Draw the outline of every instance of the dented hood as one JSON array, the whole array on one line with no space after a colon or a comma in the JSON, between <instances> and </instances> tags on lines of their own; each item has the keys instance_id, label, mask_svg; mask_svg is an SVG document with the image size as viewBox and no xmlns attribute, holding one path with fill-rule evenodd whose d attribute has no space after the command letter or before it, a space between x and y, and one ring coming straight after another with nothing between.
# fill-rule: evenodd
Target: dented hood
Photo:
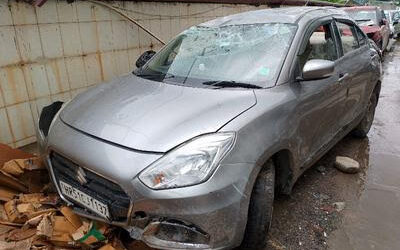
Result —
<instances>
[{"instance_id":1,"label":"dented hood","mask_svg":"<svg viewBox=\"0 0 400 250\"><path fill-rule=\"evenodd\" d=\"M253 91L249 89L218 89L185 87L142 79L131 74L117 79L110 83L97 86L79 95L64 108L60 116L63 122L83 132L104 140L133 149L156 152L165 152L183 142L201 134L215 132L231 120L256 103Z\"/></svg>"},{"instance_id":2,"label":"dented hood","mask_svg":"<svg viewBox=\"0 0 400 250\"><path fill-rule=\"evenodd\" d=\"M375 33L380 31L380 27L376 25L367 25L359 24L360 28L362 29L364 33L368 34L371 33Z\"/></svg>"}]
</instances>

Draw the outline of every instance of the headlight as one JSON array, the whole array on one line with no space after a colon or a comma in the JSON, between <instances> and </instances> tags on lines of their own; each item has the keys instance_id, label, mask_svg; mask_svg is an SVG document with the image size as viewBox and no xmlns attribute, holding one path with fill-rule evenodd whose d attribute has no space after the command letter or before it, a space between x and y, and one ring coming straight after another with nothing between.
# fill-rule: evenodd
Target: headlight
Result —
<instances>
[{"instance_id":1,"label":"headlight","mask_svg":"<svg viewBox=\"0 0 400 250\"><path fill-rule=\"evenodd\" d=\"M154 189L164 189L181 187L198 184L207 180L212 174L222 159L231 148L235 140L235 133L231 132L222 133L208 134L193 139L173 150L152 164L139 175L139 179L148 187Z\"/></svg>"}]
</instances>

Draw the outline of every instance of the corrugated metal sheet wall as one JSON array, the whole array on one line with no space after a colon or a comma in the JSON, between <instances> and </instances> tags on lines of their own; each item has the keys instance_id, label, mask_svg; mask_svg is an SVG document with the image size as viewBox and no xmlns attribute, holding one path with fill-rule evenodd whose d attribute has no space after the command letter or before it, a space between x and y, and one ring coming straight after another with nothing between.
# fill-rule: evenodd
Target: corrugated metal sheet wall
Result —
<instances>
[{"instance_id":1,"label":"corrugated metal sheet wall","mask_svg":"<svg viewBox=\"0 0 400 250\"><path fill-rule=\"evenodd\" d=\"M42 8L36 8L22 1L8 0L0 0L0 142L15 147L26 145L35 141L35 128L39 113L43 106L57 100L67 101L89 87L117 76L131 71L138 56L152 47L157 50L161 45L136 26L111 10L81 0L69 5L64 1L49 0ZM144 2L115 2L111 5L118 6L166 41L187 27L218 17L239 12L255 9L257 7L244 5L200 4Z\"/></svg>"}]
</instances>

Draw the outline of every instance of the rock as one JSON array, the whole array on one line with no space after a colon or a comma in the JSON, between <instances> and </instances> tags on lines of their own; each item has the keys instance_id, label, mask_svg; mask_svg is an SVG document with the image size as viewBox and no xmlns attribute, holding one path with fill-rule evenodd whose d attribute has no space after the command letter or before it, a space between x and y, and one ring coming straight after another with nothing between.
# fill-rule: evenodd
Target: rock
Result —
<instances>
[{"instance_id":1,"label":"rock","mask_svg":"<svg viewBox=\"0 0 400 250\"><path fill-rule=\"evenodd\" d=\"M325 194L319 194L320 199L325 200L331 199L330 198L330 196Z\"/></svg>"},{"instance_id":2,"label":"rock","mask_svg":"<svg viewBox=\"0 0 400 250\"><path fill-rule=\"evenodd\" d=\"M335 211L335 208L333 206L329 205L324 205L319 208L328 214L333 213L331 212Z\"/></svg>"},{"instance_id":3,"label":"rock","mask_svg":"<svg viewBox=\"0 0 400 250\"><path fill-rule=\"evenodd\" d=\"M336 211L340 212L341 211L344 209L346 204L344 203L346 202L337 202L333 203L333 205Z\"/></svg>"},{"instance_id":4,"label":"rock","mask_svg":"<svg viewBox=\"0 0 400 250\"><path fill-rule=\"evenodd\" d=\"M321 173L325 173L326 171L326 170L325 166L321 165L317 167L317 171Z\"/></svg>"},{"instance_id":5,"label":"rock","mask_svg":"<svg viewBox=\"0 0 400 250\"><path fill-rule=\"evenodd\" d=\"M360 168L360 166L358 162L348 157L338 156L337 155L335 163L335 167L339 170L345 173L348 173L353 174L359 172Z\"/></svg>"},{"instance_id":6,"label":"rock","mask_svg":"<svg viewBox=\"0 0 400 250\"><path fill-rule=\"evenodd\" d=\"M269 240L268 239L268 244L269 248L268 249L270 248L276 250L286 250L287 248L277 240L272 238L271 236Z\"/></svg>"}]
</instances>

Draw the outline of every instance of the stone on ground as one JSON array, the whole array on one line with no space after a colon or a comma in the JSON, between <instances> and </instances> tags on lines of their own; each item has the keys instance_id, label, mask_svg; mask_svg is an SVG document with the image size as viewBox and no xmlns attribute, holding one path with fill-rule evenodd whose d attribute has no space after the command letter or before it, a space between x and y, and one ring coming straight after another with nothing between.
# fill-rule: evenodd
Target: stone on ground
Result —
<instances>
[{"instance_id":1,"label":"stone on ground","mask_svg":"<svg viewBox=\"0 0 400 250\"><path fill-rule=\"evenodd\" d=\"M346 202L336 202L334 203L333 204L333 205L336 210L337 211L339 212L343 210L344 209L346 204L344 203Z\"/></svg>"},{"instance_id":2,"label":"stone on ground","mask_svg":"<svg viewBox=\"0 0 400 250\"><path fill-rule=\"evenodd\" d=\"M358 162L348 157L338 156L336 157L335 166L336 168L345 173L348 173L353 174L359 172L360 168L360 166Z\"/></svg>"}]
</instances>

